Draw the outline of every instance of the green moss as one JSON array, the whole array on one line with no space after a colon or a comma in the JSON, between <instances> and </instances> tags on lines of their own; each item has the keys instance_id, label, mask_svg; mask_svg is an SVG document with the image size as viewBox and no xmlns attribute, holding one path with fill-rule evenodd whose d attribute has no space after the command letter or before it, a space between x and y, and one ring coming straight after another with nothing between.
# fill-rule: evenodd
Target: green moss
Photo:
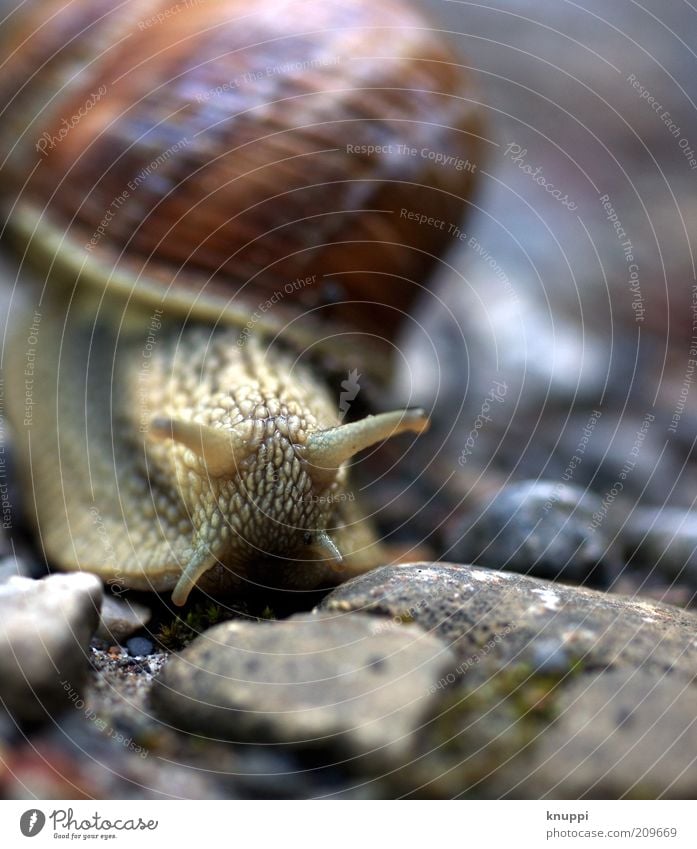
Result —
<instances>
[{"instance_id":1,"label":"green moss","mask_svg":"<svg viewBox=\"0 0 697 849\"><path fill-rule=\"evenodd\" d=\"M399 614L395 615L394 620L400 624L411 624L415 622L415 618L411 615L406 612Z\"/></svg>"},{"instance_id":2,"label":"green moss","mask_svg":"<svg viewBox=\"0 0 697 849\"><path fill-rule=\"evenodd\" d=\"M274 609L267 605L260 611L250 611L244 602L237 602L234 607L220 605L209 602L195 604L170 620L163 623L156 633L156 638L160 645L171 651L177 651L187 646L202 633L215 625L234 619L242 618L260 621L277 619Z\"/></svg>"},{"instance_id":3,"label":"green moss","mask_svg":"<svg viewBox=\"0 0 697 849\"><path fill-rule=\"evenodd\" d=\"M490 780L499 768L506 769L511 760L517 758L557 716L558 696L562 688L583 669L583 663L573 663L567 673L556 675L536 675L533 665L517 662L501 669L480 667L475 678L466 676L444 691L422 742L422 751L428 753L422 766L430 776L437 793L450 793L453 787L469 788Z\"/></svg>"},{"instance_id":4,"label":"green moss","mask_svg":"<svg viewBox=\"0 0 697 849\"><path fill-rule=\"evenodd\" d=\"M185 647L204 631L216 624L235 618L238 613L213 603L203 603L196 605L181 615L162 625L156 635L156 639L164 648L175 651Z\"/></svg>"}]
</instances>

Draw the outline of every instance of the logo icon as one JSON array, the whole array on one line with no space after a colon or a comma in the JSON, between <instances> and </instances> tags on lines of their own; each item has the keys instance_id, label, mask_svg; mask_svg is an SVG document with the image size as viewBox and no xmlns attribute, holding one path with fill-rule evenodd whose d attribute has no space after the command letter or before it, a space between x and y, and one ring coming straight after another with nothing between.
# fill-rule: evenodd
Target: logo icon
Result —
<instances>
[{"instance_id":1,"label":"logo icon","mask_svg":"<svg viewBox=\"0 0 697 849\"><path fill-rule=\"evenodd\" d=\"M349 410L352 402L357 396L360 390L359 380L361 376L355 368L347 373L347 378L341 382L341 389L344 390L340 393L339 406L341 420L345 417Z\"/></svg>"},{"instance_id":2,"label":"logo icon","mask_svg":"<svg viewBox=\"0 0 697 849\"><path fill-rule=\"evenodd\" d=\"M22 834L26 837L32 837L37 835L44 827L46 819L45 815L40 809L31 809L24 812L20 819L20 829Z\"/></svg>"}]
</instances>

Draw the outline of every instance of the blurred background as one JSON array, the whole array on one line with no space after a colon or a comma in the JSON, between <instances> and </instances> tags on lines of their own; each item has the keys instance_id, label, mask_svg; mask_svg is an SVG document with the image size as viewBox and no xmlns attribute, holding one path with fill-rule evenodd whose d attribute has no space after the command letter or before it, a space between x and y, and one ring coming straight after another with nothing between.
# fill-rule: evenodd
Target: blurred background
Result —
<instances>
[{"instance_id":1,"label":"blurred background","mask_svg":"<svg viewBox=\"0 0 697 849\"><path fill-rule=\"evenodd\" d=\"M673 505L690 508L694 502L695 390L692 386L693 337L697 337L697 294L693 248L696 228L697 128L695 101L697 15L690 4L540 0L472 3L434 0L425 4L475 75L489 122L485 161L477 162L481 184L463 231L443 263L431 296L408 333L407 362L400 375L400 393L412 401L435 406L441 475L455 469L463 497L483 488L486 496L512 480L537 479L607 495L627 461L634 463L622 479L622 506L608 505L607 527L630 529L631 522L647 519L635 507ZM492 405L488 420L477 419L496 380L506 382L505 399ZM471 547L456 545L448 552L452 560L472 555ZM446 537L457 542L462 534L457 529Z\"/></svg>"}]
</instances>

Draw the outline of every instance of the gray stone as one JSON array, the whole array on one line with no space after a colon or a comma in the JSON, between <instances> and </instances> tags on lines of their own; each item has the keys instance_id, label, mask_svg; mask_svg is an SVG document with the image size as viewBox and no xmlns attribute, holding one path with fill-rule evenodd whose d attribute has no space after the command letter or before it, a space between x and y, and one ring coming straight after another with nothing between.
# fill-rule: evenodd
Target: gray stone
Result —
<instances>
[{"instance_id":1,"label":"gray stone","mask_svg":"<svg viewBox=\"0 0 697 849\"><path fill-rule=\"evenodd\" d=\"M11 535L17 520L17 509L19 502L16 475L14 468L12 442L6 426L6 420L4 415L5 405L5 386L4 382L0 376L0 558L11 556L13 552Z\"/></svg>"},{"instance_id":2,"label":"gray stone","mask_svg":"<svg viewBox=\"0 0 697 849\"><path fill-rule=\"evenodd\" d=\"M559 716L541 738L533 758L513 793L537 798L544 796L558 798L695 798L697 794L697 689L683 681L669 677L662 678L639 671L620 670L592 676L582 676L560 694L556 707Z\"/></svg>"},{"instance_id":3,"label":"gray stone","mask_svg":"<svg viewBox=\"0 0 697 849\"><path fill-rule=\"evenodd\" d=\"M11 577L32 577L32 568L26 560L20 557L14 556L0 557L0 584L5 584Z\"/></svg>"},{"instance_id":4,"label":"gray stone","mask_svg":"<svg viewBox=\"0 0 697 849\"><path fill-rule=\"evenodd\" d=\"M610 541L601 527L593 527L594 515L601 506L601 500L580 487L547 481L526 481L504 487L486 507L467 515L452 533L449 554L458 561L509 570L538 577L604 586L609 583L610 563L613 559Z\"/></svg>"},{"instance_id":5,"label":"gray stone","mask_svg":"<svg viewBox=\"0 0 697 849\"><path fill-rule=\"evenodd\" d=\"M342 751L352 757L370 756L393 763L409 755L413 732L436 701L435 684L456 660L442 642L417 626L394 625L361 614L325 616L302 614L274 623L229 622L210 629L178 655L171 657L153 690L152 701L161 718L177 727L200 735L242 742L274 742Z\"/></svg>"},{"instance_id":6,"label":"gray stone","mask_svg":"<svg viewBox=\"0 0 697 849\"><path fill-rule=\"evenodd\" d=\"M636 411L604 407L603 416L595 421L591 437L585 445L581 463L573 469L576 485L592 488L602 499L606 498L607 514L606 522L610 525L622 524L626 515L626 506L668 501L677 502L691 490L681 478L683 459L675 444L666 443L665 432L666 426L665 411L656 410L656 417L643 409ZM563 471L563 465L573 453L571 441L577 439L584 419L582 415L574 418L556 452L551 439L558 437L551 422L549 428L551 432L547 448L552 455L550 467L561 475ZM611 504L607 498L620 482L622 488L620 495Z\"/></svg>"},{"instance_id":7,"label":"gray stone","mask_svg":"<svg viewBox=\"0 0 697 849\"><path fill-rule=\"evenodd\" d=\"M97 636L105 640L112 640L118 644L147 624L151 616L151 611L146 607L128 600L118 599L107 593L103 601L99 626L97 632Z\"/></svg>"},{"instance_id":8,"label":"gray stone","mask_svg":"<svg viewBox=\"0 0 697 849\"><path fill-rule=\"evenodd\" d=\"M0 587L0 689L7 710L18 720L45 720L79 694L88 666L87 656L89 640L96 629L102 597L102 584L95 576L83 573L52 575L38 581L21 577L13 577Z\"/></svg>"},{"instance_id":9,"label":"gray stone","mask_svg":"<svg viewBox=\"0 0 697 849\"><path fill-rule=\"evenodd\" d=\"M467 661L458 665L468 670L486 659L497 667L524 662L534 669L539 662L539 645L553 639L569 659L570 668L581 664L584 668L629 667L660 674L669 670L692 679L697 669L697 616L669 605L613 595L583 588L570 587L510 573L469 566L435 563L383 567L347 582L325 598L318 609L330 613L357 611L375 613L401 621L413 621L443 637Z\"/></svg>"},{"instance_id":10,"label":"gray stone","mask_svg":"<svg viewBox=\"0 0 697 849\"><path fill-rule=\"evenodd\" d=\"M154 647L153 641L145 637L133 637L127 641L126 646L130 655L134 657L145 657L153 653Z\"/></svg>"},{"instance_id":11,"label":"gray stone","mask_svg":"<svg viewBox=\"0 0 697 849\"><path fill-rule=\"evenodd\" d=\"M697 589L697 513L677 507L668 508L638 508L632 511L622 532L622 540L626 556L631 565L653 570L667 578L686 584L692 588Z\"/></svg>"}]
</instances>

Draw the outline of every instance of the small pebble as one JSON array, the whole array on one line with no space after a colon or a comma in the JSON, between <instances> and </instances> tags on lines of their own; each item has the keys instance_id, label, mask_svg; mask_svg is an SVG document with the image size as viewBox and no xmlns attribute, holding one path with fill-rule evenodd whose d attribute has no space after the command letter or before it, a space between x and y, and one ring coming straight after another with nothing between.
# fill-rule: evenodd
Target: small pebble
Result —
<instances>
[{"instance_id":1,"label":"small pebble","mask_svg":"<svg viewBox=\"0 0 697 849\"><path fill-rule=\"evenodd\" d=\"M14 576L0 586L0 677L4 707L18 721L45 721L79 699L88 668L88 645L97 625L102 599L102 585L98 578L90 574L78 572L71 574L57 574L38 580Z\"/></svg>"},{"instance_id":2,"label":"small pebble","mask_svg":"<svg viewBox=\"0 0 697 849\"><path fill-rule=\"evenodd\" d=\"M154 644L150 639L143 637L133 637L126 642L126 647L130 655L134 657L140 657L150 655L154 650Z\"/></svg>"},{"instance_id":3,"label":"small pebble","mask_svg":"<svg viewBox=\"0 0 697 849\"><path fill-rule=\"evenodd\" d=\"M162 674L156 680L152 695L153 708L171 725L194 733L254 744L269 742L309 748L330 748L356 758L371 757L393 765L411 757L411 734L420 727L426 714L437 707L440 682L456 667L456 658L437 637L412 624L387 626L377 618L359 613L348 615L297 615L281 622L226 622L205 632L181 653L170 656Z\"/></svg>"},{"instance_id":4,"label":"small pebble","mask_svg":"<svg viewBox=\"0 0 697 849\"><path fill-rule=\"evenodd\" d=\"M128 601L120 600L108 594L104 598L101 611L101 617L97 635L102 640L122 642L147 624L151 616L150 610L145 606Z\"/></svg>"}]
</instances>

